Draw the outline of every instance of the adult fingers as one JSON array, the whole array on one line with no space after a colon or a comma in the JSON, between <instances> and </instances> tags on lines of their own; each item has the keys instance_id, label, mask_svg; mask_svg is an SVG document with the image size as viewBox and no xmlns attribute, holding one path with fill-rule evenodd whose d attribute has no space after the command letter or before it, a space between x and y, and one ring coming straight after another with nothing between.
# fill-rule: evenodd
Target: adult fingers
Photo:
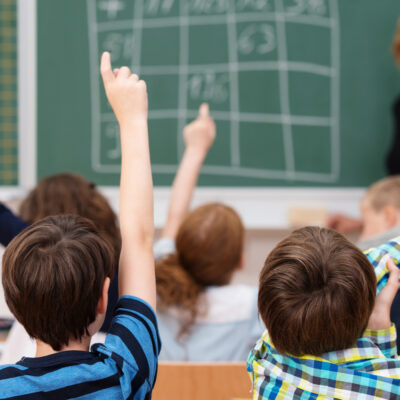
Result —
<instances>
[{"instance_id":1,"label":"adult fingers","mask_svg":"<svg viewBox=\"0 0 400 400\"><path fill-rule=\"evenodd\" d=\"M119 68L117 68L113 69L114 78L115 77L117 77L119 72Z\"/></svg>"},{"instance_id":2,"label":"adult fingers","mask_svg":"<svg viewBox=\"0 0 400 400\"><path fill-rule=\"evenodd\" d=\"M114 76L111 65L111 60L110 53L108 52L103 52L101 59L100 69L104 84L105 83L106 83L113 80Z\"/></svg>"}]
</instances>

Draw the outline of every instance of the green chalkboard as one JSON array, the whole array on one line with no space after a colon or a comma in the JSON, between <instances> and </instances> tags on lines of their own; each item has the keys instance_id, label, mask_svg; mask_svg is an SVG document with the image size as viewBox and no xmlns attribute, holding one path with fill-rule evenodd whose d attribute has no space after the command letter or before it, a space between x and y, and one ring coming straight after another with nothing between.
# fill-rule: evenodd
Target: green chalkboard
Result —
<instances>
[{"instance_id":1,"label":"green chalkboard","mask_svg":"<svg viewBox=\"0 0 400 400\"><path fill-rule=\"evenodd\" d=\"M149 118L151 154L155 185L167 185L171 183L183 150L181 134L184 125L195 117L200 102L208 101L218 129L216 142L207 159L200 178L200 186L365 186L384 175L384 158L392 136L391 103L400 92L400 75L393 63L390 48L400 4L398 0L337 0L37 0L38 98L37 155L38 177L66 170L76 171L102 185L117 185L119 180L120 154L117 125L104 95L98 71L99 56L104 49L111 51L114 66L129 65L148 82L150 107Z\"/></svg>"}]
</instances>

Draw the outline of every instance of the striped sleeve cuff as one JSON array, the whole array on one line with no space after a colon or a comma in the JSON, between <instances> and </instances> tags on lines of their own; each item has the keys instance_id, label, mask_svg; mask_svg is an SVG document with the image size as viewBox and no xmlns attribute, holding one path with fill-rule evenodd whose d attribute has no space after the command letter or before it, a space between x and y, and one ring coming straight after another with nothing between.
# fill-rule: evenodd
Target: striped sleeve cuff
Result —
<instances>
[{"instance_id":1,"label":"striped sleeve cuff","mask_svg":"<svg viewBox=\"0 0 400 400\"><path fill-rule=\"evenodd\" d=\"M395 325L392 323L390 328L379 330L374 330L366 329L364 333L363 337L367 338L373 342L381 351L385 357L390 358L395 357L397 354L396 336L397 337Z\"/></svg>"}]
</instances>

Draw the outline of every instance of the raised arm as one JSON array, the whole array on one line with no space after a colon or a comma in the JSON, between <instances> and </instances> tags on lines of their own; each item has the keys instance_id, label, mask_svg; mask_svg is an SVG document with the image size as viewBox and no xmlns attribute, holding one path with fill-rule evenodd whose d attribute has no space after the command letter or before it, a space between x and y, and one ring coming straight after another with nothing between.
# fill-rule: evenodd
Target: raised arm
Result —
<instances>
[{"instance_id":1,"label":"raised arm","mask_svg":"<svg viewBox=\"0 0 400 400\"><path fill-rule=\"evenodd\" d=\"M167 238L175 238L182 221L187 214L192 196L202 165L207 154L214 141L216 132L215 124L212 118L210 117L208 104L203 103L200 107L197 119L186 126L184 130L184 139L186 148L173 184L172 188L167 221L162 233L162 237Z\"/></svg>"},{"instance_id":2,"label":"raised arm","mask_svg":"<svg viewBox=\"0 0 400 400\"><path fill-rule=\"evenodd\" d=\"M146 301L155 309L156 303L156 296L153 251L152 252L153 237L153 191L149 149L147 120L148 108L147 91L145 82L140 80L137 75L131 73L128 67L123 67L113 72L110 60L110 54L106 52L102 55L101 66L101 72L107 97L120 126L122 158L120 192L120 224L122 243L119 270L119 295L134 295Z\"/></svg>"}]
</instances>

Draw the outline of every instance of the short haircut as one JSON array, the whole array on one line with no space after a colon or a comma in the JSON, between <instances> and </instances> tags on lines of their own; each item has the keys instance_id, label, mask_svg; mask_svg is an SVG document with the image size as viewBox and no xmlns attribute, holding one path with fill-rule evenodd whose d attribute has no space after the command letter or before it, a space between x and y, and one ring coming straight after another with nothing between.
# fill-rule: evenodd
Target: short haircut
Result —
<instances>
[{"instance_id":1,"label":"short haircut","mask_svg":"<svg viewBox=\"0 0 400 400\"><path fill-rule=\"evenodd\" d=\"M366 193L362 201L368 202L373 209L378 212L382 210L386 206L390 205L394 207L400 211L400 174L395 176L390 176L382 179L373 184L368 188Z\"/></svg>"},{"instance_id":2,"label":"short haircut","mask_svg":"<svg viewBox=\"0 0 400 400\"><path fill-rule=\"evenodd\" d=\"M7 247L3 256L2 279L6 301L11 311L19 322L23 325L30 336L41 340L57 351L68 344L71 338L78 340L88 332L88 327L96 318L98 304L106 276L111 278L114 268L114 251L110 243L100 236L94 224L88 219L71 215L47 217L33 224L13 239Z\"/></svg>"},{"instance_id":3,"label":"short haircut","mask_svg":"<svg viewBox=\"0 0 400 400\"><path fill-rule=\"evenodd\" d=\"M290 354L297 356L306 354L319 355L326 352L350 348L364 332L374 305L376 293L376 278L373 268L364 254L339 233L326 229L314 227L306 227L295 231L276 246L268 256L260 276L258 302L259 312L267 328L273 344L281 354Z\"/></svg>"}]
</instances>

